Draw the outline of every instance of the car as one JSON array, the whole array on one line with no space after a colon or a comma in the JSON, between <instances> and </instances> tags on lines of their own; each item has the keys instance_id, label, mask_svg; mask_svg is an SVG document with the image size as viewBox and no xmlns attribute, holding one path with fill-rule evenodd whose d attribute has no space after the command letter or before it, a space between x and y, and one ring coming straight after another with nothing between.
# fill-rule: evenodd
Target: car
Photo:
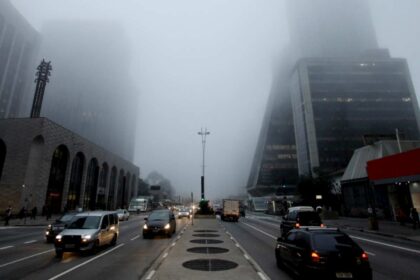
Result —
<instances>
[{"instance_id":1,"label":"car","mask_svg":"<svg viewBox=\"0 0 420 280\"><path fill-rule=\"evenodd\" d=\"M318 226L322 227L324 226L320 217L318 213L317 214L311 206L310 208L302 207L296 208L294 206L291 212L289 208L289 213L284 216L280 224L280 228L281 236L285 236L290 230L295 228L299 228L303 226Z\"/></svg>"},{"instance_id":2,"label":"car","mask_svg":"<svg viewBox=\"0 0 420 280\"><path fill-rule=\"evenodd\" d=\"M125 221L129 220L130 212L125 209L117 209L116 212L120 221Z\"/></svg>"},{"instance_id":3,"label":"car","mask_svg":"<svg viewBox=\"0 0 420 280\"><path fill-rule=\"evenodd\" d=\"M116 245L119 234L119 220L116 212L104 211L95 211L91 212L80 213L74 216L71 223L69 224L67 228L57 235L54 242L56 255L59 259L62 257L64 252L71 251L81 252L90 251L93 253L97 251L99 247L106 245Z\"/></svg>"},{"instance_id":4,"label":"car","mask_svg":"<svg viewBox=\"0 0 420 280\"><path fill-rule=\"evenodd\" d=\"M364 279L368 280L372 279L372 270L369 262L367 253L358 245L345 233L336 228L306 227L307 228L295 229L290 231L285 238L278 238L275 250L275 256L278 267L282 268L288 268L303 279L339 279L343 278L360 279Z\"/></svg>"},{"instance_id":5,"label":"car","mask_svg":"<svg viewBox=\"0 0 420 280\"><path fill-rule=\"evenodd\" d=\"M63 215L59 218L53 223L48 225L48 226L45 232L45 238L47 243L51 243L54 242L56 235L66 228L70 223L73 218L77 213L78 212L73 212L75 213L67 213Z\"/></svg>"},{"instance_id":6,"label":"car","mask_svg":"<svg viewBox=\"0 0 420 280\"><path fill-rule=\"evenodd\" d=\"M189 209L187 208L180 208L178 211L177 216L179 219L185 217L190 218L190 214L191 214Z\"/></svg>"},{"instance_id":7,"label":"car","mask_svg":"<svg viewBox=\"0 0 420 280\"><path fill-rule=\"evenodd\" d=\"M168 236L166 237L171 237L176 231L176 222L174 214L169 210L153 210L149 216L145 218L145 222L143 226L143 238L145 239L153 237L155 235L162 234Z\"/></svg>"}]
</instances>

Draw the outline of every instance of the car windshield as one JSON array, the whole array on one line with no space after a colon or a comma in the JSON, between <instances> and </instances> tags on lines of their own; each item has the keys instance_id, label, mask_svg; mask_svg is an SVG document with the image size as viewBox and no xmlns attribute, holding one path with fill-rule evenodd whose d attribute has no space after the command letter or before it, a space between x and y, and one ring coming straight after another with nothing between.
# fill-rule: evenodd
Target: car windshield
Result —
<instances>
[{"instance_id":1,"label":"car windshield","mask_svg":"<svg viewBox=\"0 0 420 280\"><path fill-rule=\"evenodd\" d=\"M148 220L167 220L168 218L168 212L164 211L157 211L159 212L154 212L149 215Z\"/></svg>"},{"instance_id":2,"label":"car windshield","mask_svg":"<svg viewBox=\"0 0 420 280\"><path fill-rule=\"evenodd\" d=\"M357 246L352 239L348 236L344 234L340 233L320 233L318 234L314 234L313 239L314 244L314 248L315 250L326 251L336 251L341 249L339 248L348 247L353 247Z\"/></svg>"},{"instance_id":3,"label":"car windshield","mask_svg":"<svg viewBox=\"0 0 420 280\"><path fill-rule=\"evenodd\" d=\"M78 216L72 222L68 228L71 229L97 229L99 225L101 216Z\"/></svg>"},{"instance_id":4,"label":"car windshield","mask_svg":"<svg viewBox=\"0 0 420 280\"><path fill-rule=\"evenodd\" d=\"M124 210L123 209L119 209L115 211L119 214L123 214L124 212Z\"/></svg>"},{"instance_id":5,"label":"car windshield","mask_svg":"<svg viewBox=\"0 0 420 280\"><path fill-rule=\"evenodd\" d=\"M66 214L68 215L63 215L63 216L59 218L59 221L63 222L67 222L71 221L72 218L73 220L74 215L70 214Z\"/></svg>"}]
</instances>

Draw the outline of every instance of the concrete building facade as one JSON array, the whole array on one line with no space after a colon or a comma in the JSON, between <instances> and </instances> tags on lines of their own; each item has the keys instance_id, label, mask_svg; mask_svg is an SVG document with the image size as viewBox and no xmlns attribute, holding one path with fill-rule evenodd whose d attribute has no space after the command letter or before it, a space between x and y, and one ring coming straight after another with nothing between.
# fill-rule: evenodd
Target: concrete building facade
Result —
<instances>
[{"instance_id":1,"label":"concrete building facade","mask_svg":"<svg viewBox=\"0 0 420 280\"><path fill-rule=\"evenodd\" d=\"M29 100L31 86L33 82L32 76L35 72L36 68L36 55L39 49L40 37L38 33L14 7L8 0L0 1L0 118L12 118L22 116L25 108L33 100Z\"/></svg>"},{"instance_id":2,"label":"concrete building facade","mask_svg":"<svg viewBox=\"0 0 420 280\"><path fill-rule=\"evenodd\" d=\"M121 157L114 154L71 131L46 118L37 118L31 119L24 118L20 119L5 119L0 121L0 208L4 209L10 204L15 210L25 206L28 210L35 206L40 210L45 204L55 213L61 212L66 208L70 210L79 207L86 209L113 209L121 207L127 207L131 198L137 196L139 168Z\"/></svg>"}]
</instances>

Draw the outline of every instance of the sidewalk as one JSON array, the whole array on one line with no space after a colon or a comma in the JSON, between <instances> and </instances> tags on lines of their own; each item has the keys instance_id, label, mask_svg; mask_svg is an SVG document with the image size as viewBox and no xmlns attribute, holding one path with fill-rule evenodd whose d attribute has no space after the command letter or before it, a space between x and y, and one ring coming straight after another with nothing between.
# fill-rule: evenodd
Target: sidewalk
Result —
<instances>
[{"instance_id":1,"label":"sidewalk","mask_svg":"<svg viewBox=\"0 0 420 280\"><path fill-rule=\"evenodd\" d=\"M179 234L173 242L152 265L150 269L144 274L143 280L172 279L216 279L220 280L243 279L253 279L260 280L268 278L259 267L229 233L225 229L222 223L217 219L204 218L200 219L194 219L194 225L188 224Z\"/></svg>"},{"instance_id":2,"label":"sidewalk","mask_svg":"<svg viewBox=\"0 0 420 280\"><path fill-rule=\"evenodd\" d=\"M45 216L36 216L36 218L34 219L30 219L32 218L28 217L25 219L14 218L10 220L9 221L9 226L46 226L50 224L56 222L54 221L62 216L60 215L51 215L53 216L49 219L47 221ZM4 219L0 220L0 227L5 227L4 224Z\"/></svg>"},{"instance_id":3,"label":"sidewalk","mask_svg":"<svg viewBox=\"0 0 420 280\"><path fill-rule=\"evenodd\" d=\"M334 227L338 227L353 230L384 236L397 238L419 242L420 242L420 229L418 228L414 230L411 224L401 225L398 222L381 220L378 221L379 229L377 231L369 229L368 218L360 218L340 217L339 219L333 220L324 220L324 222L327 226Z\"/></svg>"}]
</instances>

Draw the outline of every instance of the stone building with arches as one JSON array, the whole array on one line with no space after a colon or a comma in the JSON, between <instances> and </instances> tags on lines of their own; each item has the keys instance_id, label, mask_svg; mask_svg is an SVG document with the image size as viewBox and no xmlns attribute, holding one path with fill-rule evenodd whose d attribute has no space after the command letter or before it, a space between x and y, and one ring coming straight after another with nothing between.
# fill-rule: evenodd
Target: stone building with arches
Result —
<instances>
[{"instance_id":1,"label":"stone building with arches","mask_svg":"<svg viewBox=\"0 0 420 280\"><path fill-rule=\"evenodd\" d=\"M85 210L104 209L113 209L127 207L131 198L137 195L139 168L132 163L110 152L46 118L0 119L0 209L5 209L10 204L15 213L24 206L29 210L35 206L39 209L46 205L55 213L61 212L66 208L70 210L81 207Z\"/></svg>"}]
</instances>

